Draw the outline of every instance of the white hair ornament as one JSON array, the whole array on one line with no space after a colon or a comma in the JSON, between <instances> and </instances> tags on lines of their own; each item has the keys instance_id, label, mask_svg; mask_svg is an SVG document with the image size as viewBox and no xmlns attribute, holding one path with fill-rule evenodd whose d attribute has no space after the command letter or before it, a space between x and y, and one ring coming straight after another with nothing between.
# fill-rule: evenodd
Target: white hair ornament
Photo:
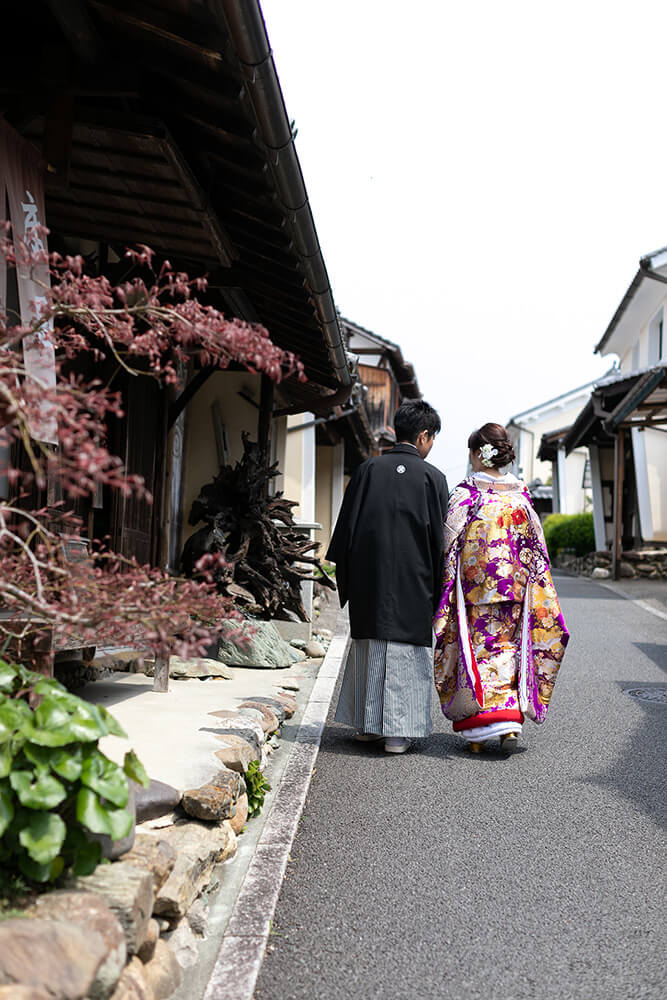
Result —
<instances>
[{"instance_id":1,"label":"white hair ornament","mask_svg":"<svg viewBox=\"0 0 667 1000\"><path fill-rule=\"evenodd\" d=\"M493 458L499 454L498 450L489 443L486 443L480 447L480 453L482 465L489 468L493 467Z\"/></svg>"}]
</instances>

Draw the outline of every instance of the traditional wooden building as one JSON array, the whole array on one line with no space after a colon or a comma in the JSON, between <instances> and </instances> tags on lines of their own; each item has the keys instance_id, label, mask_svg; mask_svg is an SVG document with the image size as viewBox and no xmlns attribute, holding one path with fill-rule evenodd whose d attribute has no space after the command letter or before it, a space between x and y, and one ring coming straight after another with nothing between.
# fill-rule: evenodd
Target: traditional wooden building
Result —
<instances>
[{"instance_id":1,"label":"traditional wooden building","mask_svg":"<svg viewBox=\"0 0 667 1000\"><path fill-rule=\"evenodd\" d=\"M240 456L240 431L247 430L269 441L273 418L306 411L325 416L348 399L353 384L346 349L314 223L259 3L249 0L26 0L3 14L3 58L0 67L0 115L17 148L26 143L40 155L50 249L82 253L92 270L116 277L126 274L125 246L143 242L185 271L209 274L209 300L229 314L266 325L275 343L300 355L309 381L285 380L274 393L273 383L245 371L188 370L180 396L130 379L123 385L126 417L113 431L116 449L131 471L143 475L156 500L152 508L138 501L97 497L87 515L90 534L109 534L115 548L144 560L175 566L183 540L185 516L200 486L216 472L221 460Z\"/></svg>"}]
</instances>

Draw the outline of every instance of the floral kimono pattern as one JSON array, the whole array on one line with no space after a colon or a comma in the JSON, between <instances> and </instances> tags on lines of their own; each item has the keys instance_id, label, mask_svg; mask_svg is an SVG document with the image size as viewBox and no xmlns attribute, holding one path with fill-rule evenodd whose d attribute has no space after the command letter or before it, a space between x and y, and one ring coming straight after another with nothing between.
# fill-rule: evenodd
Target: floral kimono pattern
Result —
<instances>
[{"instance_id":1,"label":"floral kimono pattern","mask_svg":"<svg viewBox=\"0 0 667 1000\"><path fill-rule=\"evenodd\" d=\"M539 724L544 721L558 672L569 637L552 580L541 524L523 485L517 481L491 483L471 477L463 481L451 494L445 530L445 566L443 592L433 623L436 636L435 681L444 714L455 723L455 729L487 722L528 718Z\"/></svg>"}]
</instances>

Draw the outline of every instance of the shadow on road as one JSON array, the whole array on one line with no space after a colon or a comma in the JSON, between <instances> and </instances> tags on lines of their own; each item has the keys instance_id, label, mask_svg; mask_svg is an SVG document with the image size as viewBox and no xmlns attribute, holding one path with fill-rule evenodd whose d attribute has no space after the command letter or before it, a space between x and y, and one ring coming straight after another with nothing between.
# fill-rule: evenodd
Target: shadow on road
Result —
<instances>
[{"instance_id":1,"label":"shadow on road","mask_svg":"<svg viewBox=\"0 0 667 1000\"><path fill-rule=\"evenodd\" d=\"M634 642L634 647L641 651L659 667L663 670L667 672L667 644L659 643L650 643Z\"/></svg>"},{"instance_id":2,"label":"shadow on road","mask_svg":"<svg viewBox=\"0 0 667 1000\"><path fill-rule=\"evenodd\" d=\"M644 711L644 719L633 733L625 754L616 760L607 771L587 779L588 783L605 788L623 797L645 814L659 827L667 830L667 798L665 794L667 782L664 762L667 749L667 728L665 724L667 709L667 683L628 680L617 682L623 693Z\"/></svg>"}]
</instances>

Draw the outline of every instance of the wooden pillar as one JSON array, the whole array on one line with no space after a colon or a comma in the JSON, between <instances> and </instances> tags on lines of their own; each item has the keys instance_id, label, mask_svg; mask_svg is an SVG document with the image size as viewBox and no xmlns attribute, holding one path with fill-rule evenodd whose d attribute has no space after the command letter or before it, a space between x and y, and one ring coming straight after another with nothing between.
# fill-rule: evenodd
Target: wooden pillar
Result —
<instances>
[{"instance_id":1,"label":"wooden pillar","mask_svg":"<svg viewBox=\"0 0 667 1000\"><path fill-rule=\"evenodd\" d=\"M258 423L258 444L268 458L274 397L274 381L265 375L261 375L261 386L260 403Z\"/></svg>"},{"instance_id":2,"label":"wooden pillar","mask_svg":"<svg viewBox=\"0 0 667 1000\"><path fill-rule=\"evenodd\" d=\"M156 656L155 662L154 673L153 692L165 693L168 691L169 679L169 656L163 657Z\"/></svg>"},{"instance_id":3,"label":"wooden pillar","mask_svg":"<svg viewBox=\"0 0 667 1000\"><path fill-rule=\"evenodd\" d=\"M614 464L614 496L612 562L612 578L616 580L620 579L620 566L622 551L623 513L623 492L625 465L625 430L620 426L615 441Z\"/></svg>"}]
</instances>

